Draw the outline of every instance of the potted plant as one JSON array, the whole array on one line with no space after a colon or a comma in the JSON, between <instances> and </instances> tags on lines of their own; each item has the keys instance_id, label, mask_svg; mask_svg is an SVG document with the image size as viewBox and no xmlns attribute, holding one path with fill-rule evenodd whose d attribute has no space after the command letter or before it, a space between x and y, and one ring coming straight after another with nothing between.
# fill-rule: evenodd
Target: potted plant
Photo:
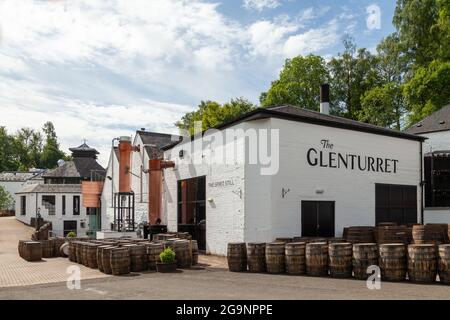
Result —
<instances>
[{"instance_id":1,"label":"potted plant","mask_svg":"<svg viewBox=\"0 0 450 320\"><path fill-rule=\"evenodd\" d=\"M170 248L166 248L163 252L161 252L159 256L161 261L160 262L156 262L156 266L157 272L172 272L176 271L177 264L176 261L176 256L174 251Z\"/></svg>"},{"instance_id":2,"label":"potted plant","mask_svg":"<svg viewBox=\"0 0 450 320\"><path fill-rule=\"evenodd\" d=\"M66 237L68 238L72 238L76 237L76 233L72 231L68 233Z\"/></svg>"}]
</instances>

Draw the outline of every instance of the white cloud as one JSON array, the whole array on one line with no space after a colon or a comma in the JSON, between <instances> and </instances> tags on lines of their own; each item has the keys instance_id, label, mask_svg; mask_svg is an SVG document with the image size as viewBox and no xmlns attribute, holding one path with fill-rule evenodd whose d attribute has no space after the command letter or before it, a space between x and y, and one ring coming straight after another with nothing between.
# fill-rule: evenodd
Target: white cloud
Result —
<instances>
[{"instance_id":1,"label":"white cloud","mask_svg":"<svg viewBox=\"0 0 450 320\"><path fill-rule=\"evenodd\" d=\"M244 96L256 102L263 83L268 83L281 65L285 57L322 50L332 45L341 27L338 20L325 26L305 29L309 22L324 13L324 9L307 8L292 16L282 15L257 21L244 25L220 13L217 4L198 0L108 0L46 1L20 0L0 0L1 37L0 42L0 125L6 125L11 131L26 126L40 128L45 121L53 120L64 149L79 144L83 138L102 152L101 159L104 164L111 138L118 135L132 134L135 129L143 127L156 131L175 132L173 123L199 103L200 99L211 99L223 102L233 97ZM247 1L249 6L257 10L279 6L281 1Z\"/></svg>"},{"instance_id":2,"label":"white cloud","mask_svg":"<svg viewBox=\"0 0 450 320\"><path fill-rule=\"evenodd\" d=\"M339 30L337 19L333 19L327 26L315 29L311 29L303 33L291 36L287 40L284 45L283 50L284 54L288 57L292 57L301 54L303 55L311 53L316 53L324 49L332 46L336 44L340 36L338 32Z\"/></svg>"},{"instance_id":3,"label":"white cloud","mask_svg":"<svg viewBox=\"0 0 450 320\"><path fill-rule=\"evenodd\" d=\"M273 9L280 6L281 5L281 1L277 0L244 0L243 6L247 9L252 9L256 10L261 11L264 9Z\"/></svg>"}]
</instances>

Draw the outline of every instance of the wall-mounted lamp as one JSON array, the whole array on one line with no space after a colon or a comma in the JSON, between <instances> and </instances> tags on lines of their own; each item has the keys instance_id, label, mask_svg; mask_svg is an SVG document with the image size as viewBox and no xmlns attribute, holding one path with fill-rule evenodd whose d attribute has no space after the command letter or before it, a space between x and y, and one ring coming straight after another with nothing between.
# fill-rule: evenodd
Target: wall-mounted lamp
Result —
<instances>
[{"instance_id":1,"label":"wall-mounted lamp","mask_svg":"<svg viewBox=\"0 0 450 320\"><path fill-rule=\"evenodd\" d=\"M316 194L323 194L324 192L324 190L322 189L316 189L315 193L316 191Z\"/></svg>"}]
</instances>

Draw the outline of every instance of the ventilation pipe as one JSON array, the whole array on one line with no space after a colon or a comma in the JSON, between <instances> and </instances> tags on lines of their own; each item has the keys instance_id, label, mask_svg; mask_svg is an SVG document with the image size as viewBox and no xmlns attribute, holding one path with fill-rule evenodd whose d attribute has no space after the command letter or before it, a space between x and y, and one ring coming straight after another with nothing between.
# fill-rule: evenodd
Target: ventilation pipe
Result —
<instances>
[{"instance_id":1,"label":"ventilation pipe","mask_svg":"<svg viewBox=\"0 0 450 320\"><path fill-rule=\"evenodd\" d=\"M161 219L162 207L162 173L164 169L169 168L173 168L176 164L172 161L170 161L155 159L153 160L149 160L149 191L148 204L149 202L148 219L150 225L156 224L157 220Z\"/></svg>"},{"instance_id":2,"label":"ventilation pipe","mask_svg":"<svg viewBox=\"0 0 450 320\"><path fill-rule=\"evenodd\" d=\"M320 88L320 113L327 114L329 114L329 84L322 84Z\"/></svg>"}]
</instances>

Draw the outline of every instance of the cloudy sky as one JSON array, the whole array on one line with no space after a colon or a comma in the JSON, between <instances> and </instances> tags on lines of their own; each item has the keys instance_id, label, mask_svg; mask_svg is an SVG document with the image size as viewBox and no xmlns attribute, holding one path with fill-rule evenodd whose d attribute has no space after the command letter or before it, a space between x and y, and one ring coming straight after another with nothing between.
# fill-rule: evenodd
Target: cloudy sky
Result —
<instances>
[{"instance_id":1,"label":"cloudy sky","mask_svg":"<svg viewBox=\"0 0 450 320\"><path fill-rule=\"evenodd\" d=\"M6 126L11 133L23 126L39 129L48 119L54 123L63 149L81 144L83 138L101 152L100 162L106 164L111 138L121 135L130 135L141 127L157 132L178 133L173 124L186 112L193 110L201 100L215 100L222 103L234 97L244 96L257 104L260 92L267 90L272 80L276 79L285 59L296 55L314 53L328 58L342 51L342 36L347 33L355 38L358 46L373 50L382 38L394 30L391 23L395 2L391 0L195 0L0 0L0 126Z\"/></svg>"}]
</instances>

